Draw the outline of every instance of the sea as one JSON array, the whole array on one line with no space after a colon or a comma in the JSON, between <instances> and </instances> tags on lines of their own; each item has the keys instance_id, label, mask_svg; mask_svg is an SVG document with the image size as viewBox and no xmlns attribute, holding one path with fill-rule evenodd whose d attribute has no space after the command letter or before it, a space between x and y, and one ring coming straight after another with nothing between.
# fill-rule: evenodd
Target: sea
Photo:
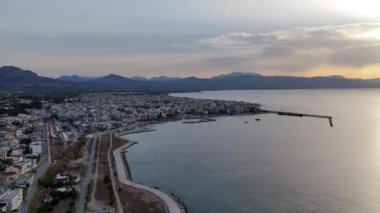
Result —
<instances>
[{"instance_id":1,"label":"sea","mask_svg":"<svg viewBox=\"0 0 380 213\"><path fill-rule=\"evenodd\" d=\"M227 91L208 91L193 93L176 93L170 95L185 97L244 101L262 104L263 109L333 116L334 127L330 127L327 119L281 116L273 114L217 117L215 122L184 124L180 121L149 125L157 131L124 136L139 143L126 152L134 180L148 185L155 186L171 192L181 198L188 208L189 212L198 213L246 213L255 212L272 213L303 212L354 213L380 213L380 89L324 89L322 90L261 90Z\"/></svg>"}]
</instances>

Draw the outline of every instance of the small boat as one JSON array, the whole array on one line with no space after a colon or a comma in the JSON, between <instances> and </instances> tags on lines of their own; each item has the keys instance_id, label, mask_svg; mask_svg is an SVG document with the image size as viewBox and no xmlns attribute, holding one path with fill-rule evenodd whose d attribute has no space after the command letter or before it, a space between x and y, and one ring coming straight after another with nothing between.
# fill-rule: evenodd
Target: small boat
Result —
<instances>
[{"instance_id":1,"label":"small boat","mask_svg":"<svg viewBox=\"0 0 380 213\"><path fill-rule=\"evenodd\" d=\"M260 121L261 119L260 118L256 118L255 121Z\"/></svg>"}]
</instances>

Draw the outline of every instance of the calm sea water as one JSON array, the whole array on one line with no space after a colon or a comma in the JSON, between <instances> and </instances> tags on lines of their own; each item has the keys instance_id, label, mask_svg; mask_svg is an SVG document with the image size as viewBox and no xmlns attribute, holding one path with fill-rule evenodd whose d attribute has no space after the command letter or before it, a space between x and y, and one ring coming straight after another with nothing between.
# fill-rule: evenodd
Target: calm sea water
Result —
<instances>
[{"instance_id":1,"label":"calm sea water","mask_svg":"<svg viewBox=\"0 0 380 213\"><path fill-rule=\"evenodd\" d=\"M380 212L380 90L285 90L273 91L226 91L174 94L178 96L249 101L263 104L266 109L281 110L329 115L334 117L334 128L329 127L328 120L309 118L284 117L276 115L260 115L261 121L256 123L253 116L218 117L216 122L193 124L185 124L174 122L152 125L158 131L126 136L139 142L127 154L135 180L169 190L182 198L189 208L190 212L206 213L281 212L327 212L352 213L361 212L374 213Z\"/></svg>"}]
</instances>

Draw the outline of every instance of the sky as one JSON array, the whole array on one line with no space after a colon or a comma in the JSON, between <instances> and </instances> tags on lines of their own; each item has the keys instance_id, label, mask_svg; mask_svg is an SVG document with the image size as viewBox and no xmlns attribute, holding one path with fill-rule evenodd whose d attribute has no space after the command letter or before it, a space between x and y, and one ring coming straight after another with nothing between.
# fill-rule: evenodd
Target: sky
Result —
<instances>
[{"instance_id":1,"label":"sky","mask_svg":"<svg viewBox=\"0 0 380 213\"><path fill-rule=\"evenodd\" d=\"M34 71L43 76L56 77L63 75L101 76L112 73L127 76L187 76L208 77L231 72L254 72L266 75L311 76L341 75L351 78L380 78L380 1L374 0L212 0L141 0L137 1L123 0L68 0L64 1L52 0L6 0L0 2L0 66L11 65Z\"/></svg>"}]
</instances>

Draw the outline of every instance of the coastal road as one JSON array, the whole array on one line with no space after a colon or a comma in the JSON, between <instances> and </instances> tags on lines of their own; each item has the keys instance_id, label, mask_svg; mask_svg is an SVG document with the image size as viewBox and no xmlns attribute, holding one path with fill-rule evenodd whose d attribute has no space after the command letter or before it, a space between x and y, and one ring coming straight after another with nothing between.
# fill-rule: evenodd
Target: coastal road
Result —
<instances>
[{"instance_id":1,"label":"coastal road","mask_svg":"<svg viewBox=\"0 0 380 213\"><path fill-rule=\"evenodd\" d=\"M115 198L117 206L116 212L124 213L123 208L118 194L118 190L116 189L116 185L115 181L113 168L112 165L111 152L113 145L113 136L110 132L110 144L107 152L108 154L108 161L110 172L110 176L112 181L112 185L115 196Z\"/></svg>"},{"instance_id":2,"label":"coastal road","mask_svg":"<svg viewBox=\"0 0 380 213\"><path fill-rule=\"evenodd\" d=\"M98 142L98 137L94 135L91 145L91 150L89 154L89 160L87 166L87 170L85 175L82 179L81 186L80 184L79 199L78 204L76 209L76 213L81 213L85 212L86 202L86 197L88 189L88 185L91 179L93 172L93 167L95 160L96 145Z\"/></svg>"},{"instance_id":3,"label":"coastal road","mask_svg":"<svg viewBox=\"0 0 380 213\"><path fill-rule=\"evenodd\" d=\"M33 199L33 197L37 189L38 179L42 177L46 172L50 166L51 164L50 146L49 135L48 122L44 122L43 145L42 150L42 154L38 166L37 164L36 172L34 176L33 181L28 189L27 193L26 202L24 202L21 206L19 210L20 213L24 213L28 212L28 210Z\"/></svg>"},{"instance_id":4,"label":"coastal road","mask_svg":"<svg viewBox=\"0 0 380 213\"><path fill-rule=\"evenodd\" d=\"M155 188L135 183L131 181L127 178L127 173L126 173L124 164L121 152L126 149L131 145L127 144L113 151L114 158L115 160L116 170L118 174L119 181L127 185L138 188L143 190L148 191L157 196L162 200L163 200L169 213L182 213L181 209L179 205L172 197L165 193Z\"/></svg>"}]
</instances>

